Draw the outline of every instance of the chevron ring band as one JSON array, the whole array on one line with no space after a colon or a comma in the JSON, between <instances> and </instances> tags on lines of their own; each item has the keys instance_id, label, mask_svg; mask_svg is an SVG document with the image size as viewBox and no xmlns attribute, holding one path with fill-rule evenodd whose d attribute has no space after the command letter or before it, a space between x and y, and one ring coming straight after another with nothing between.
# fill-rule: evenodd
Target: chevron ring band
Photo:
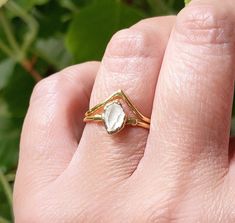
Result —
<instances>
[{"instance_id":1,"label":"chevron ring band","mask_svg":"<svg viewBox=\"0 0 235 223\"><path fill-rule=\"evenodd\" d=\"M122 90L118 90L118 91L114 93L108 98L104 101L98 104L92 108L88 110L85 114L84 122L89 122L93 121L98 122L103 122L106 130L108 134L114 134L120 132L126 125L137 127L141 127L149 129L150 125L150 119L144 116L133 104L127 96ZM126 106L129 110L129 112L126 111Z\"/></svg>"}]
</instances>

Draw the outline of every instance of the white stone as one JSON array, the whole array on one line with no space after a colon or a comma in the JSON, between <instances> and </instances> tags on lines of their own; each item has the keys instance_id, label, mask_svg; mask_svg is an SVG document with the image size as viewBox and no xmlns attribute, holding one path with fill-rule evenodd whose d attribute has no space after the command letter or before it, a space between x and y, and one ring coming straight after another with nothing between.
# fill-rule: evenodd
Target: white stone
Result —
<instances>
[{"instance_id":1,"label":"white stone","mask_svg":"<svg viewBox=\"0 0 235 223\"><path fill-rule=\"evenodd\" d=\"M126 117L126 115L121 104L117 102L113 102L111 103L106 105L104 109L103 116L103 118L107 132L110 134L118 132L120 130L121 130L125 123Z\"/></svg>"}]
</instances>

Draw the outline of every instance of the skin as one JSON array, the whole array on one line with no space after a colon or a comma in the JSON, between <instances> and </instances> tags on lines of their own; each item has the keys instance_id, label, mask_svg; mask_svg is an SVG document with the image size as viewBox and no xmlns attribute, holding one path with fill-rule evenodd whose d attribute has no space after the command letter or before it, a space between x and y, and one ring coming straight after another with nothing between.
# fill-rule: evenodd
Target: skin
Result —
<instances>
[{"instance_id":1,"label":"skin","mask_svg":"<svg viewBox=\"0 0 235 223\"><path fill-rule=\"evenodd\" d=\"M14 190L14 211L16 223L43 223L47 222L60 223L118 223L122 222L131 223L153 222L158 223L235 223L235 162L233 157L235 141L229 138L231 113L234 85L235 47L235 8L233 0L195 0L175 17L161 17L144 20L131 27L115 34L108 45L101 63L90 62L70 67L39 82L34 89L23 128L20 147L20 158ZM118 89L123 89L143 114L151 117L150 130L128 127L114 137L107 134L103 125L95 123L84 124L82 120L87 109L103 100Z\"/></svg>"}]
</instances>

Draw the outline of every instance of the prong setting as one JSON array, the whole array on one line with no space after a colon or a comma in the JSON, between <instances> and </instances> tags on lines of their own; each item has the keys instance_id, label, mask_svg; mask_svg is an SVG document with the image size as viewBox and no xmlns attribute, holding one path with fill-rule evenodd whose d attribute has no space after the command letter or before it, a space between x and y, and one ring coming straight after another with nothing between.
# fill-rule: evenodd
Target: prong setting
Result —
<instances>
[{"instance_id":1,"label":"prong setting","mask_svg":"<svg viewBox=\"0 0 235 223\"><path fill-rule=\"evenodd\" d=\"M118 101L113 101L109 103L108 103L105 105L104 110L102 114L102 118L107 132L109 134L114 134L121 131L124 127L126 123L127 117L123 108L122 104Z\"/></svg>"}]
</instances>

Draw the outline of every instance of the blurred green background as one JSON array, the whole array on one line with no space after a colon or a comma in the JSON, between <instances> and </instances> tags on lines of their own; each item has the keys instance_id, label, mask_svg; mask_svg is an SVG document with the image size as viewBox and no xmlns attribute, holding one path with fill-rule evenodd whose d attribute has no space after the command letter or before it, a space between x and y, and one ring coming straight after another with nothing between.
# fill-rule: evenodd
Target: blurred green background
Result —
<instances>
[{"instance_id":1,"label":"blurred green background","mask_svg":"<svg viewBox=\"0 0 235 223\"><path fill-rule=\"evenodd\" d=\"M14 180L17 163L19 144L19 137L24 117L27 109L29 99L33 88L37 81L69 65L82 62L89 60L100 60L104 51L106 45L110 38L116 31L129 26L144 18L155 16L171 14L176 14L184 5L184 0L56 0L0 0L0 109L0 223L13 222L12 211L12 187Z\"/></svg>"}]
</instances>

